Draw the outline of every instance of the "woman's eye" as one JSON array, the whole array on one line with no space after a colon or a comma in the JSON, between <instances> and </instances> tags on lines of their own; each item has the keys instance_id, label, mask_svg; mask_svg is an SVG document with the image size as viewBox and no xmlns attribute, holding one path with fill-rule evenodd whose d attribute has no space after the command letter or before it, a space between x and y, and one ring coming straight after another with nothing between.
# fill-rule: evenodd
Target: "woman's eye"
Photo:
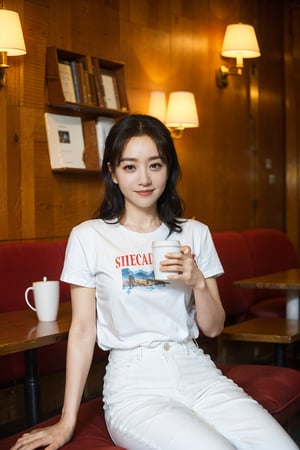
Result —
<instances>
[{"instance_id":1,"label":"woman's eye","mask_svg":"<svg viewBox=\"0 0 300 450\"><path fill-rule=\"evenodd\" d=\"M128 165L123 166L123 170L128 171L133 171L135 168L135 166L130 164L126 164Z\"/></svg>"},{"instance_id":2,"label":"woman's eye","mask_svg":"<svg viewBox=\"0 0 300 450\"><path fill-rule=\"evenodd\" d=\"M162 168L162 164L157 162L158 163L152 163L150 167L151 169L158 170Z\"/></svg>"}]
</instances>

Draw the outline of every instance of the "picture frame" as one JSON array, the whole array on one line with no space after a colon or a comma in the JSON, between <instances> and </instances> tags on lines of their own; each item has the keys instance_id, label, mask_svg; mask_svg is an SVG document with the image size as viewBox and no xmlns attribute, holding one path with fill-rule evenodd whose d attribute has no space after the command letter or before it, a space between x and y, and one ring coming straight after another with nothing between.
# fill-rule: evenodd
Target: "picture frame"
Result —
<instances>
[{"instance_id":1,"label":"picture frame","mask_svg":"<svg viewBox=\"0 0 300 450\"><path fill-rule=\"evenodd\" d=\"M52 170L79 169L85 169L84 156L84 142L81 118L76 116L60 115L49 113L45 113L45 121L47 136L50 161Z\"/></svg>"}]
</instances>

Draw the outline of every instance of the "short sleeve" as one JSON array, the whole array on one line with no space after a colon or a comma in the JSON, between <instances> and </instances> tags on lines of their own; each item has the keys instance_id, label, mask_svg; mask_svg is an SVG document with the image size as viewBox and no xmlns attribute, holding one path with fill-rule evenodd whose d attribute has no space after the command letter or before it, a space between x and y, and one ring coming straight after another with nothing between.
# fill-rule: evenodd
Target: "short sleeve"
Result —
<instances>
[{"instance_id":1,"label":"short sleeve","mask_svg":"<svg viewBox=\"0 0 300 450\"><path fill-rule=\"evenodd\" d=\"M202 225L202 230L200 242L200 247L198 250L196 258L196 262L201 271L202 271L205 278L216 277L222 275L224 272L224 270L216 250L212 237L211 233L208 227Z\"/></svg>"},{"instance_id":2,"label":"short sleeve","mask_svg":"<svg viewBox=\"0 0 300 450\"><path fill-rule=\"evenodd\" d=\"M91 265L88 260L87 255L86 247L81 237L76 228L74 228L70 234L66 250L64 264L61 276L61 280L68 283L86 287L94 288L96 286L95 275L91 269Z\"/></svg>"}]
</instances>

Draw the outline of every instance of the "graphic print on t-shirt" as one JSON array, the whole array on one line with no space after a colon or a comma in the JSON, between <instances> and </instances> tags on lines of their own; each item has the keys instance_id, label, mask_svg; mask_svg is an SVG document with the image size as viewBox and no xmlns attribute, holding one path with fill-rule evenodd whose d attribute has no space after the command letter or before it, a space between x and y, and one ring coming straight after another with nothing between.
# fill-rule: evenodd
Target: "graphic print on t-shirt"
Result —
<instances>
[{"instance_id":1,"label":"graphic print on t-shirt","mask_svg":"<svg viewBox=\"0 0 300 450\"><path fill-rule=\"evenodd\" d=\"M132 289L137 288L149 290L165 287L168 282L156 280L154 278L154 273L153 269L148 271L144 269L133 269L129 267L125 267L127 268L122 268L122 277L123 289L127 291L128 295Z\"/></svg>"},{"instance_id":2,"label":"graphic print on t-shirt","mask_svg":"<svg viewBox=\"0 0 300 450\"><path fill-rule=\"evenodd\" d=\"M128 254L120 256L115 259L116 267L117 269L121 269L122 281L122 287L129 295L132 290L137 288L145 290L151 290L164 287L168 282L161 281L155 280L154 276L154 272L152 264L152 253L136 253L132 254Z\"/></svg>"}]
</instances>

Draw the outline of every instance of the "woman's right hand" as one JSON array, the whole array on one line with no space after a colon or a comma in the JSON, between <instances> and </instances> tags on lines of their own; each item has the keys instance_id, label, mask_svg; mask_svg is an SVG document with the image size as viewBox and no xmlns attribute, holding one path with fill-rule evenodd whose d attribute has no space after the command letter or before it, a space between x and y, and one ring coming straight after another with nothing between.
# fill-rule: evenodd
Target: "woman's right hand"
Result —
<instances>
[{"instance_id":1,"label":"woman's right hand","mask_svg":"<svg viewBox=\"0 0 300 450\"><path fill-rule=\"evenodd\" d=\"M17 441L10 450L33 450L42 447L46 450L56 450L60 448L64 445L71 440L73 433L73 429L69 429L61 422L60 422L48 427L35 429L29 433L24 433Z\"/></svg>"}]
</instances>

